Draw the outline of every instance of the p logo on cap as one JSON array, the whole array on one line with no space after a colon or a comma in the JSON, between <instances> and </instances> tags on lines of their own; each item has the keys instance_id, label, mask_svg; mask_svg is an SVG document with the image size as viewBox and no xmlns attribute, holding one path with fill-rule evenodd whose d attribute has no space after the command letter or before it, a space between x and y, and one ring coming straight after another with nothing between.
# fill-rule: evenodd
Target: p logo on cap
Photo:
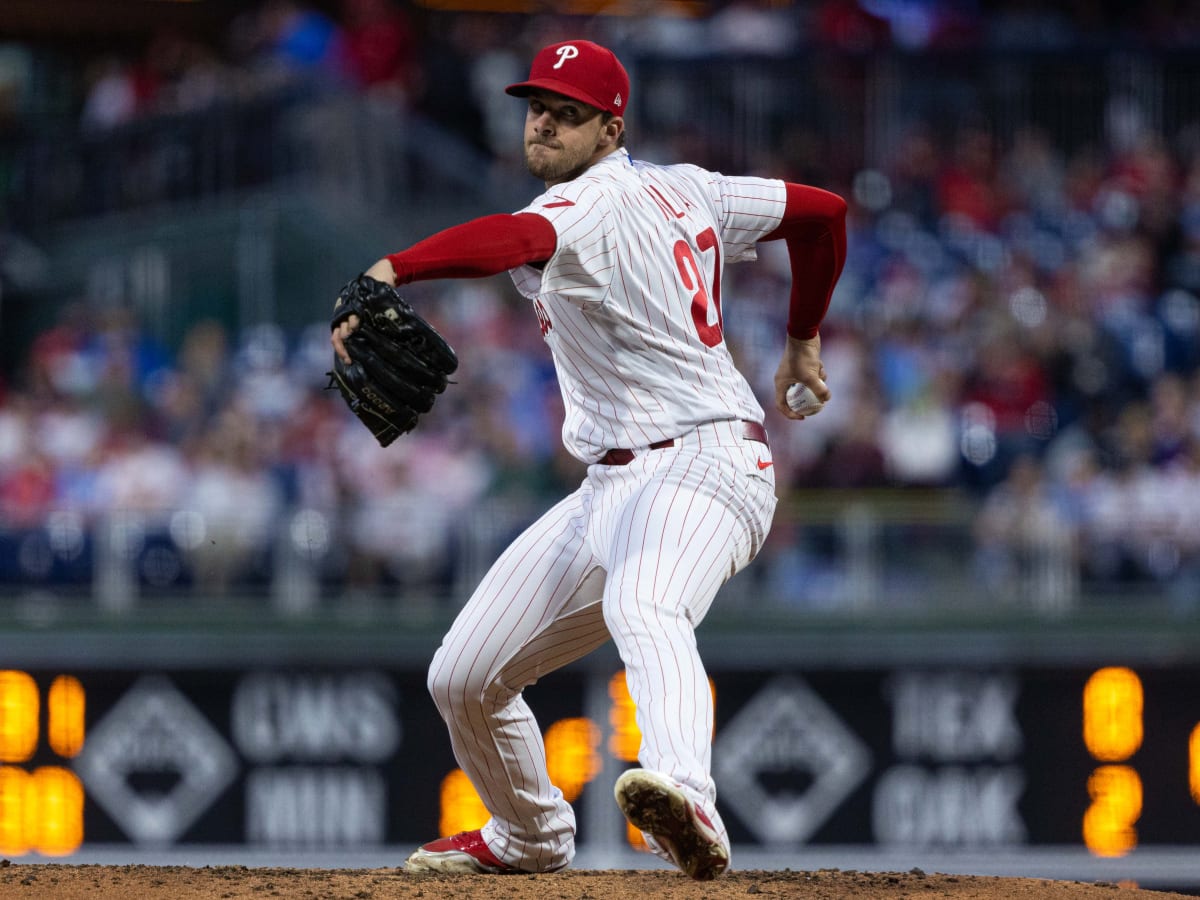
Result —
<instances>
[{"instance_id":1,"label":"p logo on cap","mask_svg":"<svg viewBox=\"0 0 1200 900\"><path fill-rule=\"evenodd\" d=\"M567 44L558 47L555 52L559 58L558 62L554 64L553 69L560 69L568 59L572 59L578 57L579 53L578 48L571 44Z\"/></svg>"},{"instance_id":2,"label":"p logo on cap","mask_svg":"<svg viewBox=\"0 0 1200 900\"><path fill-rule=\"evenodd\" d=\"M575 40L552 44L539 51L532 62L528 81L507 86L506 93L523 98L536 89L548 90L585 103L615 115L623 115L629 97L629 76L613 52L591 41Z\"/></svg>"}]
</instances>

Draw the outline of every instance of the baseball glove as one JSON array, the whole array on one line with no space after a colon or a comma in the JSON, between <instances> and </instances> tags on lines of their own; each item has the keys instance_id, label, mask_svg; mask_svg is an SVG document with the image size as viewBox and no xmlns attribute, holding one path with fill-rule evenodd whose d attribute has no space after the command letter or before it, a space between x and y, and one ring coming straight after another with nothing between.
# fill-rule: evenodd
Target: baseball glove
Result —
<instances>
[{"instance_id":1,"label":"baseball glove","mask_svg":"<svg viewBox=\"0 0 1200 900\"><path fill-rule=\"evenodd\" d=\"M431 410L437 395L443 392L458 363L456 354L435 328L423 319L399 294L395 287L363 274L346 284L338 295L331 324L335 329L352 314L358 316L359 324L344 343L352 362L348 366L336 355L328 389L337 388L353 413L362 421L384 448L417 426L419 416Z\"/></svg>"}]
</instances>

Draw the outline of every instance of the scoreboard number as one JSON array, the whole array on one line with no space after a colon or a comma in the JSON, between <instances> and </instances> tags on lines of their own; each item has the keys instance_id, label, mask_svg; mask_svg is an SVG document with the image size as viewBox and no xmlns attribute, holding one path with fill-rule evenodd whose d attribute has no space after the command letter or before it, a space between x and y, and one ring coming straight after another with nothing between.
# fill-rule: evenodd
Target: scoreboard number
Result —
<instances>
[{"instance_id":1,"label":"scoreboard number","mask_svg":"<svg viewBox=\"0 0 1200 900\"><path fill-rule=\"evenodd\" d=\"M43 741L41 692L34 678L24 671L0 670L0 853L20 856L33 850L50 857L72 854L83 843L84 788L76 773L60 764L27 768ZM72 675L55 676L46 694L45 731L47 746L58 756L69 760L81 751L85 737L85 695L81 682Z\"/></svg>"}]
</instances>

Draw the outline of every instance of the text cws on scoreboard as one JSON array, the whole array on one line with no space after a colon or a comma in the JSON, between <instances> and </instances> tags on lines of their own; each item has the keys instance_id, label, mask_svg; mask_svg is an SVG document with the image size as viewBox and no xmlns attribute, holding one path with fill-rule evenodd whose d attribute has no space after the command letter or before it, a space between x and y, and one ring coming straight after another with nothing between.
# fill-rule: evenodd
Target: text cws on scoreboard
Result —
<instances>
[{"instance_id":1,"label":"text cws on scoreboard","mask_svg":"<svg viewBox=\"0 0 1200 900\"><path fill-rule=\"evenodd\" d=\"M776 849L825 844L931 849L1085 846L1097 857L1123 856L1140 846L1200 844L1200 667L1105 666L892 668L773 673L714 667L710 674L717 715L713 758L721 808L735 844ZM424 669L347 668L214 671L0 670L0 854L65 856L89 844L125 843L149 849L196 844L284 850L356 849L416 842L482 824L487 815L468 780L456 769L442 724L426 691ZM607 673L562 672L526 693L545 730L547 760L553 779L585 816L588 803L610 803L614 773L636 761L640 737L622 671ZM625 829L614 835L582 834L581 842L637 842Z\"/></svg>"}]
</instances>

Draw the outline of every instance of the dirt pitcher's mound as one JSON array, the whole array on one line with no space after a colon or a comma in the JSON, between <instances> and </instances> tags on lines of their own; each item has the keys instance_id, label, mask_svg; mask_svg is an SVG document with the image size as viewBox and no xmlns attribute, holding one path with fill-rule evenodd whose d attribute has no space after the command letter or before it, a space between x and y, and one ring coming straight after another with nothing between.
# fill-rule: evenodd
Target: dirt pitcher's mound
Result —
<instances>
[{"instance_id":1,"label":"dirt pitcher's mound","mask_svg":"<svg viewBox=\"0 0 1200 900\"><path fill-rule=\"evenodd\" d=\"M736 871L711 882L697 883L675 872L574 870L552 875L488 876L412 876L395 869L282 869L223 866L210 867L17 864L0 867L0 900L240 900L391 900L395 898L431 900L489 898L549 900L646 900L751 898L812 898L816 900L844 900L850 898L905 898L909 900L1143 900L1192 900L1182 895L1113 885L1014 878L928 874L917 870L904 873L868 873L836 870L802 871Z\"/></svg>"}]
</instances>

